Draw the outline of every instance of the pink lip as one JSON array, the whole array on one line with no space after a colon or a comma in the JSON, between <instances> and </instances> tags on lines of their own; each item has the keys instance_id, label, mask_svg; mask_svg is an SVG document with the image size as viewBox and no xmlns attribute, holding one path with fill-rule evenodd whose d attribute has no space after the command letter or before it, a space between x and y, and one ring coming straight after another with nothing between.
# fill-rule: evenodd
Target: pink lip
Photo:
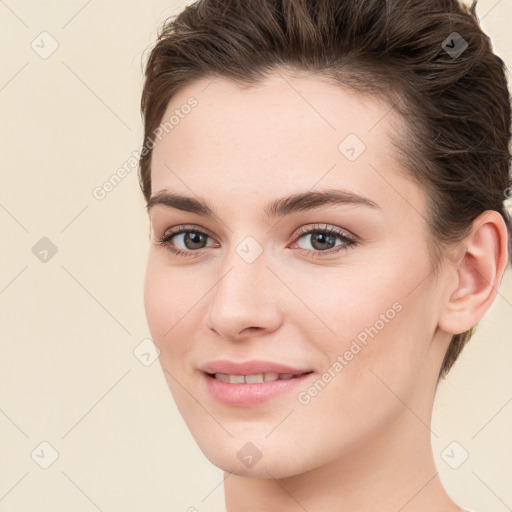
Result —
<instances>
[{"instance_id":1,"label":"pink lip","mask_svg":"<svg viewBox=\"0 0 512 512\"><path fill-rule=\"evenodd\" d=\"M207 390L214 399L223 404L235 407L248 407L261 404L289 391L309 379L314 375L311 370L294 367L272 362L255 360L238 363L225 360L216 360L206 364L202 368L202 380ZM247 383L233 384L213 378L213 373L221 373L233 375L250 375L264 373L294 374L299 376L284 380L268 381L260 383Z\"/></svg>"}]
</instances>

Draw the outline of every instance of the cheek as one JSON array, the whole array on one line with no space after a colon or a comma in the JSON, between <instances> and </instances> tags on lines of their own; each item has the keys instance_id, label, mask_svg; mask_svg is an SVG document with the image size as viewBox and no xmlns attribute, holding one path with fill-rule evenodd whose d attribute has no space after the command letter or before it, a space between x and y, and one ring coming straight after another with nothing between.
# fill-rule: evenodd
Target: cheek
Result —
<instances>
[{"instance_id":1,"label":"cheek","mask_svg":"<svg viewBox=\"0 0 512 512\"><path fill-rule=\"evenodd\" d=\"M161 357L165 362L172 355L186 350L187 346L186 341L191 328L190 324L193 320L194 314L194 307L201 297L201 291L198 286L194 286L194 282L183 269L167 267L160 259L159 255L149 255L147 264L144 283L144 305L147 322L154 342L161 351ZM179 343L173 341L179 339Z\"/></svg>"},{"instance_id":2,"label":"cheek","mask_svg":"<svg viewBox=\"0 0 512 512\"><path fill-rule=\"evenodd\" d=\"M322 418L325 437L339 440L334 449L345 450L363 445L404 412L404 403L412 403L414 394L418 392L418 380L425 357L426 337L422 329L427 327L421 319L421 307L410 299L397 303L394 292L379 296L374 295L370 302L347 303L347 315L346 329L338 331L335 341L323 345L323 351L327 355L325 368L310 388L298 390L296 398L299 405L296 428L305 432L316 422L315 418ZM323 441L319 440L315 450L321 451L325 449ZM382 312L385 319L379 318Z\"/></svg>"},{"instance_id":3,"label":"cheek","mask_svg":"<svg viewBox=\"0 0 512 512\"><path fill-rule=\"evenodd\" d=\"M348 349L347 342L356 338L363 342L370 337L371 333L375 334L375 328L379 333L388 330L389 324L395 322L400 313L405 295L397 284L401 282L394 267L376 269L374 265L352 267L348 265L339 269L322 269L317 273L308 275L295 282L294 291L302 301L296 305L295 311L306 308L303 315L290 318L291 322L301 321L305 328L307 322L315 326L315 333L320 329L324 331L321 337L324 351L330 352L340 349Z\"/></svg>"},{"instance_id":4,"label":"cheek","mask_svg":"<svg viewBox=\"0 0 512 512\"><path fill-rule=\"evenodd\" d=\"M174 304L172 282L168 277L169 273L162 270L155 260L156 258L149 256L146 269L144 284L144 304L145 312L149 328L153 336L155 344L158 343L172 325L172 320L171 316Z\"/></svg>"},{"instance_id":5,"label":"cheek","mask_svg":"<svg viewBox=\"0 0 512 512\"><path fill-rule=\"evenodd\" d=\"M393 307L383 310L385 315L375 322L375 315L368 319L368 324L353 337L349 353L359 351L343 370L344 383L340 380L339 384L341 388L347 386L354 391L352 405L355 412L365 410L367 415L374 414L383 418L403 410L403 403L413 403L422 390L418 385L429 371L427 367L430 363L428 352L433 334L432 321L424 311L429 308L428 297L409 297L393 302ZM394 296L387 296L382 305L387 308Z\"/></svg>"},{"instance_id":6,"label":"cheek","mask_svg":"<svg viewBox=\"0 0 512 512\"><path fill-rule=\"evenodd\" d=\"M147 322L153 341L160 351L159 360L166 381L176 404L185 419L194 414L194 403L190 399L190 395L184 391L181 383L186 381L187 363L186 355L191 349L190 335L197 327L194 306L204 293L192 285L193 281L185 277L186 272L181 269L171 268L161 261L158 255L149 255L144 284L144 305ZM195 391L187 385L191 392L195 395Z\"/></svg>"},{"instance_id":7,"label":"cheek","mask_svg":"<svg viewBox=\"0 0 512 512\"><path fill-rule=\"evenodd\" d=\"M385 386L377 377L382 378L388 386L405 387L414 377L414 372L422 365L435 327L433 295L429 289L428 279L418 286L428 273L428 261L414 272L403 273L404 263L388 261L387 265L367 266L364 272L346 269L341 272L301 280L298 294L307 298L306 302L315 314L314 325L321 323L324 327L321 336L314 334L315 345L323 352L326 369L337 375L336 381L346 380L345 385L356 385L360 391L363 383L371 388L375 386L385 390ZM305 329L307 320L301 320Z\"/></svg>"}]
</instances>

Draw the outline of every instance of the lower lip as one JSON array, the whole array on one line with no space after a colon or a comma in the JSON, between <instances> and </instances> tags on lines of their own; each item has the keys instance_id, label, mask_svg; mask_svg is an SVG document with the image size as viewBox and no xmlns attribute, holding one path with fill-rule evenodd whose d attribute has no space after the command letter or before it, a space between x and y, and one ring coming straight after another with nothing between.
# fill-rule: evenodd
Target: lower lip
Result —
<instances>
[{"instance_id":1,"label":"lower lip","mask_svg":"<svg viewBox=\"0 0 512 512\"><path fill-rule=\"evenodd\" d=\"M289 379L261 382L263 383L244 383L232 384L212 377L208 374L203 372L203 377L209 392L215 400L226 405L237 407L245 407L252 406L264 403L278 396L290 391L312 377L313 373L304 374L301 376Z\"/></svg>"}]
</instances>

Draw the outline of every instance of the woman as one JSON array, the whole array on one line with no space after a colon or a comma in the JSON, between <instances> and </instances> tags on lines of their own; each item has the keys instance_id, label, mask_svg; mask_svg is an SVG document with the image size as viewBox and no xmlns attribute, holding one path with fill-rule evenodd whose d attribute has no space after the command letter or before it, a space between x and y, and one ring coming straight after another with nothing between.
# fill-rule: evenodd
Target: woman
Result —
<instances>
[{"instance_id":1,"label":"woman","mask_svg":"<svg viewBox=\"0 0 512 512\"><path fill-rule=\"evenodd\" d=\"M142 102L145 130L139 177L150 217L151 234L144 293L147 321L170 389L187 425L207 459L225 471L226 511L353 511L452 512L466 510L450 498L439 478L432 455L430 421L437 383L445 376L494 300L510 256L510 218L503 204L509 189L510 100L503 65L476 20L475 9L449 0L231 0L200 0L164 25L147 62Z\"/></svg>"}]
</instances>

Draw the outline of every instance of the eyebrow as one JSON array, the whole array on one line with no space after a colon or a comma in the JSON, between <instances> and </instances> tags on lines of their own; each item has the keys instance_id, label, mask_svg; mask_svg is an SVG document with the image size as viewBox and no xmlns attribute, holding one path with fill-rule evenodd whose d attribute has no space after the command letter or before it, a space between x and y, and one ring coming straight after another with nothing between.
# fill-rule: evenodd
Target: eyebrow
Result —
<instances>
[{"instance_id":1,"label":"eyebrow","mask_svg":"<svg viewBox=\"0 0 512 512\"><path fill-rule=\"evenodd\" d=\"M271 218L280 217L292 214L296 212L308 211L323 206L336 205L365 206L377 209L381 209L379 205L368 198L346 190L340 189L329 189L320 191L312 191L297 193L274 200L265 207L264 214ZM161 191L149 198L146 207L148 213L155 205L162 205L166 207L188 212L196 214L204 217L211 217L216 216L214 210L202 199L175 194L167 191Z\"/></svg>"}]
</instances>

